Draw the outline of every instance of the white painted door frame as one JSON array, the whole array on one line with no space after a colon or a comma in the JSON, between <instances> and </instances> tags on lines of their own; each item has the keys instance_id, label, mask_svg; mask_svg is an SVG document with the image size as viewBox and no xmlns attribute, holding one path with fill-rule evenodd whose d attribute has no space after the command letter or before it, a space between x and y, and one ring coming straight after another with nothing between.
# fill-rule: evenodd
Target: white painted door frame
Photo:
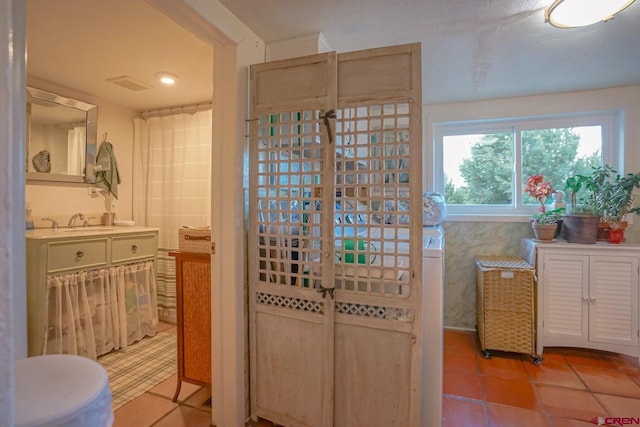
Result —
<instances>
[{"instance_id":1,"label":"white painted door frame","mask_svg":"<svg viewBox=\"0 0 640 427\"><path fill-rule=\"evenodd\" d=\"M0 415L0 427L11 426L15 424L14 369L14 360L27 356L26 321L26 290L24 204L25 192L24 180L25 101L25 54L26 7L24 2L19 0L0 0L0 77L3 82L0 86L0 345Z\"/></svg>"},{"instance_id":2,"label":"white painted door frame","mask_svg":"<svg viewBox=\"0 0 640 427\"><path fill-rule=\"evenodd\" d=\"M212 126L212 192L211 196L212 232L211 241L215 249L211 253L212 367L212 423L219 427L235 427L244 425L248 413L245 363L247 359L246 336L247 329L244 311L246 281L245 274L245 167L246 145L245 136L247 109L248 65L264 61L264 43L222 5L219 1L201 0L148 0L171 18L211 45L213 49Z\"/></svg>"}]
</instances>

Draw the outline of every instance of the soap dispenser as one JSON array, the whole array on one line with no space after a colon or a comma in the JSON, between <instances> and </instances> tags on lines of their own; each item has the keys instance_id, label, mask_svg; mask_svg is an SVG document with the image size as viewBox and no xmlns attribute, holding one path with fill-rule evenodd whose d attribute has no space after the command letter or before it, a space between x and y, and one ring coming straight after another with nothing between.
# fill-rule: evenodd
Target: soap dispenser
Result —
<instances>
[{"instance_id":1,"label":"soap dispenser","mask_svg":"<svg viewBox=\"0 0 640 427\"><path fill-rule=\"evenodd\" d=\"M35 228L33 219L32 214L32 210L31 203L26 203L25 211L26 229L27 230L31 230Z\"/></svg>"}]
</instances>

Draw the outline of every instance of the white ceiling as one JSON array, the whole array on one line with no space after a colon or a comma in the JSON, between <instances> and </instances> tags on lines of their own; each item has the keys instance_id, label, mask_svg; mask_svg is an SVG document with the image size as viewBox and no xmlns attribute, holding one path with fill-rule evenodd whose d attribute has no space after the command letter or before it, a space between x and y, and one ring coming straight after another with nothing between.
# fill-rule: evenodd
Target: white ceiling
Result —
<instances>
[{"instance_id":1,"label":"white ceiling","mask_svg":"<svg viewBox=\"0 0 640 427\"><path fill-rule=\"evenodd\" d=\"M544 23L544 10L553 0L219 0L267 43L321 32L335 51L342 52L403 43L422 42L424 102L429 104L538 94L636 84L640 84L640 2L635 3L611 21L579 29L558 29ZM210 48L142 0L28 0L28 74L140 110L200 102L210 98L212 56ZM154 88L146 91L132 92L104 80L126 74ZM157 71L170 71L180 77L178 84L171 88L162 88L154 80Z\"/></svg>"},{"instance_id":2,"label":"white ceiling","mask_svg":"<svg viewBox=\"0 0 640 427\"><path fill-rule=\"evenodd\" d=\"M191 104L210 100L212 89L212 48L175 23L143 0L27 0L27 75L140 111L158 108ZM136 92L115 85L106 80L125 75L153 88ZM179 77L178 83L171 87L163 86L157 81L156 72L172 72Z\"/></svg>"}]
</instances>

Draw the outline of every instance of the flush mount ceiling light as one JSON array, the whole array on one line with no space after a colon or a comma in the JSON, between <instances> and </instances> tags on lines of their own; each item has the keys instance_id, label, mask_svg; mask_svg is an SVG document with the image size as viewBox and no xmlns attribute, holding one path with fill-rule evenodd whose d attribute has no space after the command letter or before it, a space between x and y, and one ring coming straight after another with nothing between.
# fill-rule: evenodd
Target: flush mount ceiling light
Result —
<instances>
[{"instance_id":1,"label":"flush mount ceiling light","mask_svg":"<svg viewBox=\"0 0 640 427\"><path fill-rule=\"evenodd\" d=\"M632 4L636 0L555 0L552 5L545 10L545 21L556 27L565 28L581 27L591 25L601 21L606 21L611 19L617 14Z\"/></svg>"},{"instance_id":2,"label":"flush mount ceiling light","mask_svg":"<svg viewBox=\"0 0 640 427\"><path fill-rule=\"evenodd\" d=\"M156 74L162 84L167 85L174 85L177 80L177 76L173 75L174 74L163 72L161 72Z\"/></svg>"}]
</instances>

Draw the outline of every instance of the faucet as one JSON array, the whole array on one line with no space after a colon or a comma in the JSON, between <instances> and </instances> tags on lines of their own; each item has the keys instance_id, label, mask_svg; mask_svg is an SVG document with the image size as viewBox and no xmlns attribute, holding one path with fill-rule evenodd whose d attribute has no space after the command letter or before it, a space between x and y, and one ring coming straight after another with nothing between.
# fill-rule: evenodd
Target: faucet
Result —
<instances>
[{"instance_id":1,"label":"faucet","mask_svg":"<svg viewBox=\"0 0 640 427\"><path fill-rule=\"evenodd\" d=\"M95 217L86 217L85 215L83 225L83 228L88 228L90 220L97 218ZM82 219L83 219L83 218L79 218Z\"/></svg>"},{"instance_id":2,"label":"faucet","mask_svg":"<svg viewBox=\"0 0 640 427\"><path fill-rule=\"evenodd\" d=\"M41 221L51 221L51 228L54 230L58 229L58 224L56 220L46 217L41 219L43 220Z\"/></svg>"},{"instance_id":3,"label":"faucet","mask_svg":"<svg viewBox=\"0 0 640 427\"><path fill-rule=\"evenodd\" d=\"M72 215L69 221L68 226L70 228L75 228L75 223L77 219L84 220L86 219L82 213L78 213L73 215Z\"/></svg>"}]
</instances>

